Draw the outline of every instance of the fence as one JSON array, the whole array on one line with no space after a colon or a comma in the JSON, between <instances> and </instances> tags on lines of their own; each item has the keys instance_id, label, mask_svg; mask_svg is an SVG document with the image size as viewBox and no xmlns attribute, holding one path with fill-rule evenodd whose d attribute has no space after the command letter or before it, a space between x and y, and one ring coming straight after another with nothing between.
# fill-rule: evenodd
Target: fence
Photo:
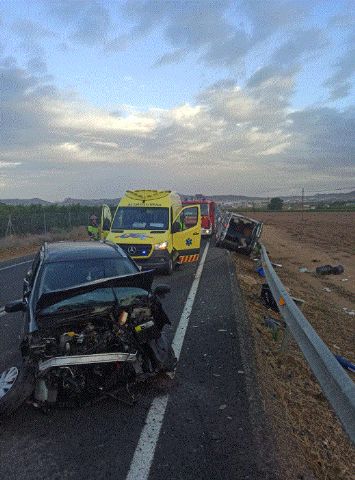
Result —
<instances>
[{"instance_id":1,"label":"fence","mask_svg":"<svg viewBox=\"0 0 355 480\"><path fill-rule=\"evenodd\" d=\"M24 211L20 212L15 211L11 213L5 212L0 212L0 237L5 237L10 235L43 234L60 230L70 230L72 227L84 225L88 225L90 214L95 213L98 217L100 213L94 210L82 209L73 210L67 209L64 211L56 212L46 208L38 212L28 212Z\"/></svg>"},{"instance_id":2,"label":"fence","mask_svg":"<svg viewBox=\"0 0 355 480\"><path fill-rule=\"evenodd\" d=\"M325 395L349 436L353 443L355 443L355 386L353 382L340 365L331 352L315 331L287 292L284 286L274 270L266 252L265 246L261 245L261 257L266 278L274 298L278 305L280 312L286 323L286 329L293 337L296 341L318 381Z\"/></svg>"}]
</instances>

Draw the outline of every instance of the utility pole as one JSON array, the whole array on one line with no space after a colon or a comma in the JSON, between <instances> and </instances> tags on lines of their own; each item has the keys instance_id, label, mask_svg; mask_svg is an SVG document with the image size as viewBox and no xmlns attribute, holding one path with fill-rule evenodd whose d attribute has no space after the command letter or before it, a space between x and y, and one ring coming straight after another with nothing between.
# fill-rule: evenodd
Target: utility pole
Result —
<instances>
[{"instance_id":1,"label":"utility pole","mask_svg":"<svg viewBox=\"0 0 355 480\"><path fill-rule=\"evenodd\" d=\"M302 186L302 214L301 216L302 220L302 224L304 220L304 189Z\"/></svg>"},{"instance_id":2,"label":"utility pole","mask_svg":"<svg viewBox=\"0 0 355 480\"><path fill-rule=\"evenodd\" d=\"M44 227L44 232L45 236L47 234L47 230L46 219L45 211L43 211Z\"/></svg>"}]
</instances>

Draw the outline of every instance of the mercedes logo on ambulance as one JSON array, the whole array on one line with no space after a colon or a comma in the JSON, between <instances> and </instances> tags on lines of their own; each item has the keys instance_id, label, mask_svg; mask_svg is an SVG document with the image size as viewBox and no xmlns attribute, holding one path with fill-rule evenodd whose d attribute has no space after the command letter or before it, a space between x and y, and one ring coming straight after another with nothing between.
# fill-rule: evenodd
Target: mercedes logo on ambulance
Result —
<instances>
[{"instance_id":1,"label":"mercedes logo on ambulance","mask_svg":"<svg viewBox=\"0 0 355 480\"><path fill-rule=\"evenodd\" d=\"M127 252L131 255L134 255L136 252L136 247L132 246L129 246L127 251L129 251Z\"/></svg>"}]
</instances>

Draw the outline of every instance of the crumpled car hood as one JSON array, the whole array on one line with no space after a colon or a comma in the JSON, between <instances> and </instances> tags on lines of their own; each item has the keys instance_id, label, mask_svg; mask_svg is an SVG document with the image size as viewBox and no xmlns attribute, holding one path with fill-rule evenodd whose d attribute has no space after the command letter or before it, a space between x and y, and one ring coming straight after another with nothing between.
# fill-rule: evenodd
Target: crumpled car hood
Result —
<instances>
[{"instance_id":1,"label":"crumpled car hood","mask_svg":"<svg viewBox=\"0 0 355 480\"><path fill-rule=\"evenodd\" d=\"M143 289L149 292L151 289L154 277L154 273L153 269L148 271L138 272L130 275L113 277L97 280L76 286L61 290L56 290L42 294L36 304L36 311L43 309L63 300L85 293L99 289L106 288L135 287Z\"/></svg>"}]
</instances>

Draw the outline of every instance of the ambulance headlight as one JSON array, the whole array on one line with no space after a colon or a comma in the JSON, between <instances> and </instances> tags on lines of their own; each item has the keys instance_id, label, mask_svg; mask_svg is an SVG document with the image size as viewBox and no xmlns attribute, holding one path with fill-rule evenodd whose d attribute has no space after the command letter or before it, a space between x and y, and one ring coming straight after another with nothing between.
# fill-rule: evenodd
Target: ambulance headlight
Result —
<instances>
[{"instance_id":1,"label":"ambulance headlight","mask_svg":"<svg viewBox=\"0 0 355 480\"><path fill-rule=\"evenodd\" d=\"M157 244L154 245L154 250L166 250L168 247L168 241L167 241Z\"/></svg>"}]
</instances>

